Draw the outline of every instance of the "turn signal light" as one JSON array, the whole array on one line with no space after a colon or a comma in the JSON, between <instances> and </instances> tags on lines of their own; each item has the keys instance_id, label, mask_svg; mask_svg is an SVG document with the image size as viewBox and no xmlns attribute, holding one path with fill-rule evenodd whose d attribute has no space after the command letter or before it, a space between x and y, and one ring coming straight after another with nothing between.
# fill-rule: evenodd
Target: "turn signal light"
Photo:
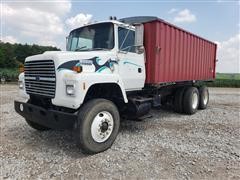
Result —
<instances>
[{"instance_id":1,"label":"turn signal light","mask_svg":"<svg viewBox=\"0 0 240 180\"><path fill-rule=\"evenodd\" d=\"M78 73L82 72L82 67L80 66L73 66L72 70Z\"/></svg>"}]
</instances>

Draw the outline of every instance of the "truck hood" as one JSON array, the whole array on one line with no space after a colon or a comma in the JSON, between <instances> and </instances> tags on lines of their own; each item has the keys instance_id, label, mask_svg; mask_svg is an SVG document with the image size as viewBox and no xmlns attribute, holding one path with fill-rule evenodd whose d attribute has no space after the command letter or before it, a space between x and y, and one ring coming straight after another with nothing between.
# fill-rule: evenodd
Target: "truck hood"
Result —
<instances>
[{"instance_id":1,"label":"truck hood","mask_svg":"<svg viewBox=\"0 0 240 180\"><path fill-rule=\"evenodd\" d=\"M80 52L60 51L47 51L42 54L31 56L27 58L26 58L25 62L31 61L46 60L53 60L57 71L68 70L72 70L73 65L74 66L82 66L83 68L83 72L96 72L110 70L111 66L113 66L113 64L117 64L116 55L117 54L111 51L88 51Z\"/></svg>"}]
</instances>

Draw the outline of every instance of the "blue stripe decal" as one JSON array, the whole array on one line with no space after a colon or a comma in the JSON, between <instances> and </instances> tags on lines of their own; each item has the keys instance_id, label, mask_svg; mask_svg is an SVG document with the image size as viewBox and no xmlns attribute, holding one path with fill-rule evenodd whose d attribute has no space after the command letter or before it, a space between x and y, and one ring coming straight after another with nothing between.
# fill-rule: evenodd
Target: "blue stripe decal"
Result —
<instances>
[{"instance_id":1,"label":"blue stripe decal","mask_svg":"<svg viewBox=\"0 0 240 180\"><path fill-rule=\"evenodd\" d=\"M102 67L95 72L100 72L107 68L107 66L104 66Z\"/></svg>"},{"instance_id":2,"label":"blue stripe decal","mask_svg":"<svg viewBox=\"0 0 240 180\"><path fill-rule=\"evenodd\" d=\"M138 67L142 67L142 66L128 61L124 61L123 64L130 64Z\"/></svg>"}]
</instances>

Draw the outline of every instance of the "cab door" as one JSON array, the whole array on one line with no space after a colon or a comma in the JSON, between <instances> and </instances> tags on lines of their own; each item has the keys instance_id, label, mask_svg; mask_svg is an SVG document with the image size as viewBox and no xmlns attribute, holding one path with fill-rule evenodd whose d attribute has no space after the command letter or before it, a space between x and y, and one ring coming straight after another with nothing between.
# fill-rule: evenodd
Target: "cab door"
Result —
<instances>
[{"instance_id":1,"label":"cab door","mask_svg":"<svg viewBox=\"0 0 240 180\"><path fill-rule=\"evenodd\" d=\"M122 79L126 90L138 90L143 88L144 87L145 79L145 70L144 53L139 54L136 52L135 39L135 31L132 29L124 27L119 26L117 31L118 33L118 46L119 52L118 50L119 68L119 72L120 76Z\"/></svg>"}]
</instances>

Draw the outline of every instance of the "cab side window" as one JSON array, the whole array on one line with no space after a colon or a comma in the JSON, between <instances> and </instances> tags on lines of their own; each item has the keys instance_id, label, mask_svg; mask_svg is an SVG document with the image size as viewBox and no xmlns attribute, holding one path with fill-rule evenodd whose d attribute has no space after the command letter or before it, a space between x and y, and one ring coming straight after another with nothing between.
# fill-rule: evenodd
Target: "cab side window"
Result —
<instances>
[{"instance_id":1,"label":"cab side window","mask_svg":"<svg viewBox=\"0 0 240 180\"><path fill-rule=\"evenodd\" d=\"M135 48L136 49L134 46L135 40L135 32L131 30L125 28L119 27L118 28L118 44L119 44L118 46L119 50L130 52L135 52Z\"/></svg>"}]
</instances>

